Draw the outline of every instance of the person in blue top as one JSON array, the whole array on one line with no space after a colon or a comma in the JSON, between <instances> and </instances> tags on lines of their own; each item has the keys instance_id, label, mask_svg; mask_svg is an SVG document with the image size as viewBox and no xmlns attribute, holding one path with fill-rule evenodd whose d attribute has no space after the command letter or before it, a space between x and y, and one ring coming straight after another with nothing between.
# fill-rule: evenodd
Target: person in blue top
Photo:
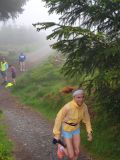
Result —
<instances>
[{"instance_id":1,"label":"person in blue top","mask_svg":"<svg viewBox=\"0 0 120 160\"><path fill-rule=\"evenodd\" d=\"M21 53L20 52L19 59L20 71L25 71L25 64L26 58L25 54Z\"/></svg>"}]
</instances>

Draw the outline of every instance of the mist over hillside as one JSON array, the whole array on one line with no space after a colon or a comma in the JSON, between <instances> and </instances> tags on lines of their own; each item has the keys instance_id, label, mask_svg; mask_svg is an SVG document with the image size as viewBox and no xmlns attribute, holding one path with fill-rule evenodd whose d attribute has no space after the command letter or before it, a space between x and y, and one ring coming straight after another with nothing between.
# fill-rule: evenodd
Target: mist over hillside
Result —
<instances>
[{"instance_id":1,"label":"mist over hillside","mask_svg":"<svg viewBox=\"0 0 120 160\"><path fill-rule=\"evenodd\" d=\"M51 54L51 53L56 52L52 50L50 46L53 42L54 41L46 40L46 36L45 32L37 32L34 27L27 27L23 26L19 27L15 26L5 26L0 28L0 57L3 56L7 56L12 60L13 58L15 62L16 60L17 62L18 56L21 52L24 52L26 54L27 58L28 61L35 64L35 63L37 64L46 58Z\"/></svg>"},{"instance_id":2,"label":"mist over hillside","mask_svg":"<svg viewBox=\"0 0 120 160\"><path fill-rule=\"evenodd\" d=\"M41 47L43 47L43 45L49 45L49 43L46 39L46 36L44 32L37 32L33 26L32 28L32 26L28 28L29 27L20 26L22 27L7 26L5 26L0 28L0 51L8 51L8 52L12 51L17 52L21 50L26 50L24 51L28 52L28 47L30 51L34 50L35 48L37 49Z\"/></svg>"}]
</instances>

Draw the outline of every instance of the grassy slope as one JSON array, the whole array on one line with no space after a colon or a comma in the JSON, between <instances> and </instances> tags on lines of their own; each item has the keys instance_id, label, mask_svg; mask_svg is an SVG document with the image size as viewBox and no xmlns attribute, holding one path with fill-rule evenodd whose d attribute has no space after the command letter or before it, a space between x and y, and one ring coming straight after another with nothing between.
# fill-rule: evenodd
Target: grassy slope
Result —
<instances>
[{"instance_id":1,"label":"grassy slope","mask_svg":"<svg viewBox=\"0 0 120 160\"><path fill-rule=\"evenodd\" d=\"M32 72L27 73L22 77L18 80L17 85L13 90L14 94L19 97L22 102L23 103L31 106L41 112L50 120L54 120L56 114L60 108L64 104L71 99L71 95L64 95L59 91L64 87L69 85L73 85L71 84L74 83L67 80L61 75L59 71L59 67L52 64L50 59L49 61L33 70L30 71ZM115 137L112 129L110 125L105 117L103 113L97 115L95 119L93 121L94 137L94 141L91 143L86 141L86 133L84 129L82 131L82 143L93 156L98 157L95 159L100 160L119 160L120 154L120 150L119 143L120 145L120 140L117 140L118 134L115 139ZM94 109L96 109L95 106Z\"/></svg>"},{"instance_id":2,"label":"grassy slope","mask_svg":"<svg viewBox=\"0 0 120 160\"><path fill-rule=\"evenodd\" d=\"M0 124L0 160L13 160L14 159L11 154L12 150L12 144L8 138L6 134L6 130L4 125ZM1 110L0 113L0 118L1 120L3 116Z\"/></svg>"}]
</instances>

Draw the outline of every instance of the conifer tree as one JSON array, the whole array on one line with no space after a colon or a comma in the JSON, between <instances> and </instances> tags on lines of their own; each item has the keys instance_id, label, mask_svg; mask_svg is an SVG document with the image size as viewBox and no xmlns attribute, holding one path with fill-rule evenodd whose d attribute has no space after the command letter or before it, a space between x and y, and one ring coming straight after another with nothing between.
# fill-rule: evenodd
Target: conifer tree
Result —
<instances>
[{"instance_id":1,"label":"conifer tree","mask_svg":"<svg viewBox=\"0 0 120 160\"><path fill-rule=\"evenodd\" d=\"M43 0L46 4L49 9L50 14L55 12L60 15L59 23L57 24L53 22L43 22L34 24L38 31L49 28L55 27L52 33L47 37L48 39L55 38L58 40L52 46L53 48L58 50L66 57L66 61L63 67L64 74L72 77L76 76L85 78L85 80L82 79L82 84L86 85L91 92L91 88L95 88L96 92L96 98L101 104L104 110L109 114L114 116L117 121L120 121L119 117L120 113L120 106L119 108L120 100L120 65L120 0L67 0L63 1L59 0Z\"/></svg>"},{"instance_id":2,"label":"conifer tree","mask_svg":"<svg viewBox=\"0 0 120 160\"><path fill-rule=\"evenodd\" d=\"M22 8L24 4L25 4L27 0L0 0L0 20L3 21L8 20L10 18L14 18L18 16L18 14L22 13L23 12L23 8Z\"/></svg>"}]
</instances>

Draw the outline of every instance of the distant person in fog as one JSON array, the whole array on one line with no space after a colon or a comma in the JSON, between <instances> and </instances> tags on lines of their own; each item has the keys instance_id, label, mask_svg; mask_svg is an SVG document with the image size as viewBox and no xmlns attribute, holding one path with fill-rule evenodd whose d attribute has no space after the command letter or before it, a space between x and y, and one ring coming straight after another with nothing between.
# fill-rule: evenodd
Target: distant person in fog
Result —
<instances>
[{"instance_id":1,"label":"distant person in fog","mask_svg":"<svg viewBox=\"0 0 120 160\"><path fill-rule=\"evenodd\" d=\"M5 58L3 57L0 63L0 71L3 79L3 83L1 84L7 84L7 76L8 64Z\"/></svg>"},{"instance_id":2,"label":"distant person in fog","mask_svg":"<svg viewBox=\"0 0 120 160\"><path fill-rule=\"evenodd\" d=\"M20 52L19 59L20 71L25 71L25 64L26 58L25 54L21 53Z\"/></svg>"},{"instance_id":3,"label":"distant person in fog","mask_svg":"<svg viewBox=\"0 0 120 160\"><path fill-rule=\"evenodd\" d=\"M8 66L10 67L11 74L14 86L15 84L16 86L16 68L12 65Z\"/></svg>"}]
</instances>

